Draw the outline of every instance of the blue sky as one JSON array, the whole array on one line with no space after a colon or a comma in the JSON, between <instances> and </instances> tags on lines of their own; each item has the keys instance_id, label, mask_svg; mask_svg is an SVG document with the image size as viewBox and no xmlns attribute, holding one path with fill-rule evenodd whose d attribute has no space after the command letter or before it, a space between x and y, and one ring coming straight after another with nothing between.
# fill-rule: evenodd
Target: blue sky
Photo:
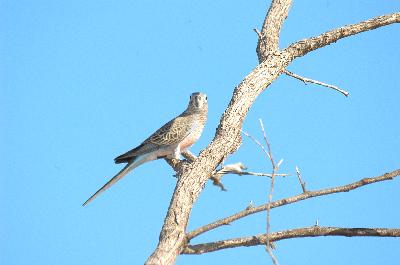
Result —
<instances>
[{"instance_id":1,"label":"blue sky","mask_svg":"<svg viewBox=\"0 0 400 265\"><path fill-rule=\"evenodd\" d=\"M0 4L0 98L1 139L0 186L0 263L9 265L32 264L142 264L155 247L175 183L172 170L161 160L143 165L86 207L80 205L121 168L112 159L137 145L162 124L181 112L186 106L190 93L200 91L207 93L209 100L209 119L203 136L191 150L197 154L213 137L215 129L236 85L258 64L255 50L257 37L252 28L261 27L269 1L112 1L2 0ZM400 130L399 50L400 46L399 25L392 25L343 40L296 60L287 68L298 74L340 86L350 92L349 99L327 88L310 85L282 76L256 100L244 124L244 130L261 139L258 118L263 119L276 159L284 158L281 173L293 173L298 165L310 190L345 184L366 177L378 175L399 168ZM275 209L271 213L271 230L275 231L313 225L316 221L325 226L362 227L400 227L400 180L363 187L350 193L333 195ZM291 239L277 243L276 255L281 264L396 264L400 240L388 238L328 238ZM295 1L282 31L281 48L299 39L312 36L333 28L400 10L399 1ZM269 180L257 177L227 176L222 180L229 192L223 192L208 183L192 211L189 230L244 209L251 199L256 205L266 202ZM176 264L267 264L271 261L261 246L228 250L197 256L180 256ZM260 213L196 238L193 244L265 232L265 213ZM256 145L244 138L242 147L227 162L243 161L251 171L270 172L270 165ZM297 179L293 176L276 180L275 200L301 193Z\"/></svg>"}]
</instances>

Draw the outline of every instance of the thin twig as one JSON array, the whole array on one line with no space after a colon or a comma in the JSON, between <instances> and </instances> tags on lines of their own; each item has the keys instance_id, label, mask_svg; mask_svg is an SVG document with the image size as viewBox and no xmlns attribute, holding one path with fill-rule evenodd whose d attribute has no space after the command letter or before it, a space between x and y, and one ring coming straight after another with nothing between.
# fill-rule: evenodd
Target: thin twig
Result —
<instances>
[{"instance_id":1,"label":"thin twig","mask_svg":"<svg viewBox=\"0 0 400 265\"><path fill-rule=\"evenodd\" d=\"M270 160L273 167L274 170L275 168L275 163L273 158L271 149L270 144L267 138L263 123L261 118L260 117L259 121L263 134L264 140L266 143L268 151L268 156Z\"/></svg>"},{"instance_id":2,"label":"thin twig","mask_svg":"<svg viewBox=\"0 0 400 265\"><path fill-rule=\"evenodd\" d=\"M259 141L252 136L246 132L242 131L242 133L250 139L259 146L262 150L268 157L270 160L270 155L269 153Z\"/></svg>"},{"instance_id":3,"label":"thin twig","mask_svg":"<svg viewBox=\"0 0 400 265\"><path fill-rule=\"evenodd\" d=\"M237 175L246 175L259 176L263 176L271 178L272 176L272 174L270 173L262 173L246 171L244 171ZM277 173L276 172L275 177L285 177L290 176L290 174L284 173Z\"/></svg>"},{"instance_id":4,"label":"thin twig","mask_svg":"<svg viewBox=\"0 0 400 265\"><path fill-rule=\"evenodd\" d=\"M303 193L306 193L307 192L306 188L306 184L302 179L300 171L298 167L296 165L295 170L296 168L296 173L300 183L301 187L303 191Z\"/></svg>"},{"instance_id":5,"label":"thin twig","mask_svg":"<svg viewBox=\"0 0 400 265\"><path fill-rule=\"evenodd\" d=\"M261 234L247 237L228 239L215 242L206 243L194 245L188 245L182 252L182 254L199 254L216 251L223 249L246 246L264 245L267 241L274 242L287 239L294 238L330 236L340 236L353 237L357 236L364 237L400 237L400 228L352 228L330 227L310 226L312 227L307 227L275 232L268 234Z\"/></svg>"},{"instance_id":6,"label":"thin twig","mask_svg":"<svg viewBox=\"0 0 400 265\"><path fill-rule=\"evenodd\" d=\"M253 28L253 29L256 33L258 35L259 39L263 39L262 38L261 32L256 28Z\"/></svg>"},{"instance_id":7,"label":"thin twig","mask_svg":"<svg viewBox=\"0 0 400 265\"><path fill-rule=\"evenodd\" d=\"M347 97L349 96L349 92L346 91L339 88L339 87L325 83L319 81L304 77L298 75L285 69L284 72L287 75L297 79L303 82L304 84L311 83L327 87L335 90L341 93L345 96Z\"/></svg>"},{"instance_id":8,"label":"thin twig","mask_svg":"<svg viewBox=\"0 0 400 265\"><path fill-rule=\"evenodd\" d=\"M355 182L346 185L333 187L314 191L309 191L306 193L302 193L295 196L285 198L271 203L270 208L274 208L279 207L297 202L315 197L323 196L335 193L346 192L359 188L363 186L379 182L393 179L400 176L400 168L391 172L378 176L370 178L364 178ZM221 219L211 223L198 228L192 231L187 234L187 238L191 239L197 236L206 232L214 229L223 225L229 224L237 220L252 214L263 211L267 209L267 203L262 205L258 206L238 212L230 216Z\"/></svg>"},{"instance_id":9,"label":"thin twig","mask_svg":"<svg viewBox=\"0 0 400 265\"><path fill-rule=\"evenodd\" d=\"M268 156L271 162L272 168L271 181L270 188L268 196L267 217L266 234L269 235L270 233L270 207L272 200L273 196L274 186L275 174L278 169L279 165L277 166L274 161L270 144L268 140L261 117L259 120L260 124L263 134L264 139L268 149ZM266 249L270 256L274 264L274 265L278 265L279 264L275 256L272 251L271 247L271 243L269 239L269 237L267 237L266 244Z\"/></svg>"},{"instance_id":10,"label":"thin twig","mask_svg":"<svg viewBox=\"0 0 400 265\"><path fill-rule=\"evenodd\" d=\"M258 43L260 43L261 45L261 43L265 46L263 47L267 47L267 44L265 38L263 37L261 32L256 28L252 29L255 31L258 36Z\"/></svg>"},{"instance_id":11,"label":"thin twig","mask_svg":"<svg viewBox=\"0 0 400 265\"><path fill-rule=\"evenodd\" d=\"M237 163L225 165L219 170L214 173L215 174L231 174L244 175L261 176L265 176L271 178L272 174L270 173L262 173L247 171L243 171L248 168L241 162L237 162ZM291 175L289 174L280 174L276 173L275 176L286 177Z\"/></svg>"},{"instance_id":12,"label":"thin twig","mask_svg":"<svg viewBox=\"0 0 400 265\"><path fill-rule=\"evenodd\" d=\"M272 201L272 199L274 187L274 182L276 171L277 171L279 166L282 161L279 162L279 165L276 165L273 158L271 149L270 144L267 138L262 119L259 119L260 124L263 134L264 139L267 146L266 150L263 145L256 139L254 137L247 133L242 131L244 134L246 136L259 146L266 155L271 162L272 166L271 181L270 190L268 196L268 204L269 206ZM266 249L270 256L274 264L277 265L279 264L271 249L271 245L269 241L267 239L266 245ZM270 230L270 209L268 206L267 211L266 233L269 234ZM250 210L252 208L247 207L246 210Z\"/></svg>"},{"instance_id":13,"label":"thin twig","mask_svg":"<svg viewBox=\"0 0 400 265\"><path fill-rule=\"evenodd\" d=\"M236 162L238 163L231 164L224 166L219 170L215 171L210 178L214 185L219 187L223 191L228 191L222 183L221 179L224 175L229 174L244 175L261 176L265 176L271 178L271 173L262 173L246 171L242 171L246 168L242 162ZM189 161L191 163L198 157L192 153L188 149L181 154L187 161L181 161L176 159L165 159L172 168L177 172ZM290 174L275 174L275 176L283 177L290 176Z\"/></svg>"}]
</instances>

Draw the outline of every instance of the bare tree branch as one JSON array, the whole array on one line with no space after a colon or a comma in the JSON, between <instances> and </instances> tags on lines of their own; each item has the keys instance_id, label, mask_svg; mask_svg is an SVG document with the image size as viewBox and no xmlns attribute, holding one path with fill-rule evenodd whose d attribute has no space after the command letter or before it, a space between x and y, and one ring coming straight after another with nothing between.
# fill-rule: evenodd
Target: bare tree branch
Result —
<instances>
[{"instance_id":1,"label":"bare tree branch","mask_svg":"<svg viewBox=\"0 0 400 265\"><path fill-rule=\"evenodd\" d=\"M248 171L244 171L237 175L243 175L260 176L264 176L270 178L272 177L272 174L270 173L261 173ZM290 176L290 174L284 173L277 173L276 172L275 177L285 177Z\"/></svg>"},{"instance_id":2,"label":"bare tree branch","mask_svg":"<svg viewBox=\"0 0 400 265\"><path fill-rule=\"evenodd\" d=\"M391 24L400 22L400 13L392 13L394 14L389 14L372 18L368 20L354 24L344 26L324 33L318 36L301 40L292 44L283 51L288 52L294 58L302 56L310 52L335 42L340 39L354 35L363 32L375 29L379 27L385 26Z\"/></svg>"},{"instance_id":3,"label":"bare tree branch","mask_svg":"<svg viewBox=\"0 0 400 265\"><path fill-rule=\"evenodd\" d=\"M197 158L197 156L192 153L188 150L186 150L182 152L182 156L186 159L191 162L195 161Z\"/></svg>"},{"instance_id":4,"label":"bare tree branch","mask_svg":"<svg viewBox=\"0 0 400 265\"><path fill-rule=\"evenodd\" d=\"M304 194L305 193L307 192L306 188L306 184L302 179L300 171L298 167L296 165L296 173L300 184Z\"/></svg>"},{"instance_id":5,"label":"bare tree branch","mask_svg":"<svg viewBox=\"0 0 400 265\"><path fill-rule=\"evenodd\" d=\"M258 95L270 85L282 72L289 62L288 60L280 55L268 56L268 59L254 69L238 86L234 91L233 96L221 119L214 138L207 148L201 152L198 158L176 174L179 176L160 235L160 239L157 247L153 253L146 262L146 264L173 264L177 256L181 251L186 241L186 236L185 231L193 204L197 199L207 180L212 174L219 163L229 154L235 152L241 143L241 137L240 133L244 119L250 107Z\"/></svg>"},{"instance_id":6,"label":"bare tree branch","mask_svg":"<svg viewBox=\"0 0 400 265\"><path fill-rule=\"evenodd\" d=\"M235 152L241 144L241 128L249 109L259 94L265 90L280 75L293 59L341 38L392 23L398 22L398 15L394 14L378 18L371 22L357 26L348 26L343 28L346 30L333 31L325 34L325 38L320 36L313 39L305 40L291 45L281 53L277 50L280 30L288 12L291 2L290 0L273 0L261 32L266 48L256 49L261 63L246 76L235 89L230 102L221 118L213 140L200 154L198 158L191 163L178 163L177 173L178 179L160 234L158 245L145 264L173 264L178 256L182 251L188 240L185 232L193 205L203 188L206 182L212 175L218 165L230 154Z\"/></svg>"},{"instance_id":7,"label":"bare tree branch","mask_svg":"<svg viewBox=\"0 0 400 265\"><path fill-rule=\"evenodd\" d=\"M227 191L221 181L222 177L228 174L234 174L242 176L242 175L261 176L265 176L271 178L273 174L267 173L261 173L248 171L244 171L246 168L243 163L237 161L237 163L225 165L219 170L215 170L210 178L214 185L220 187L222 191ZM175 159L165 158L168 164L177 172L182 169L183 166L189 162L193 162L197 157L189 151L185 150L182 154L187 161L183 161ZM280 174L276 173L275 176L283 177L290 176L290 174Z\"/></svg>"},{"instance_id":8,"label":"bare tree branch","mask_svg":"<svg viewBox=\"0 0 400 265\"><path fill-rule=\"evenodd\" d=\"M287 70L286 70L283 72L287 75L297 79L301 81L305 84L310 83L312 83L330 88L335 90L341 93L348 98L349 92L343 90L336 86L328 84L315 80L300 76L291 72Z\"/></svg>"},{"instance_id":9,"label":"bare tree branch","mask_svg":"<svg viewBox=\"0 0 400 265\"><path fill-rule=\"evenodd\" d=\"M261 32L255 30L259 37L256 51L257 51L258 58L260 63L266 60L266 57L271 54L275 53L279 51L279 39L280 31L284 21L287 17L292 1L290 0L273 0L270 6L263 24Z\"/></svg>"},{"instance_id":10,"label":"bare tree branch","mask_svg":"<svg viewBox=\"0 0 400 265\"><path fill-rule=\"evenodd\" d=\"M261 176L265 176L271 178L273 174L269 173L262 173L247 171L242 171L247 168L240 162L236 163L223 166L222 168L215 173L215 175L220 174L231 174L242 175ZM276 173L275 176L286 177L291 175L289 174L280 174Z\"/></svg>"},{"instance_id":11,"label":"bare tree branch","mask_svg":"<svg viewBox=\"0 0 400 265\"><path fill-rule=\"evenodd\" d=\"M244 135L250 139L257 145L261 148L261 149L266 155L269 159L271 159L270 154L260 142L251 135L249 133L245 132L243 132Z\"/></svg>"},{"instance_id":12,"label":"bare tree branch","mask_svg":"<svg viewBox=\"0 0 400 265\"><path fill-rule=\"evenodd\" d=\"M400 237L400 228L351 228L329 227L311 226L313 227L308 227L288 230L267 234L263 234L247 237L228 239L220 241L201 244L193 245L189 245L183 250L182 254L200 254L208 252L211 252L223 249L246 246L265 245L267 240L274 242L286 239L294 238L327 236L364 237Z\"/></svg>"},{"instance_id":13,"label":"bare tree branch","mask_svg":"<svg viewBox=\"0 0 400 265\"><path fill-rule=\"evenodd\" d=\"M261 173L246 171L243 170L247 168L242 164L244 163L238 162L237 163L225 165L220 170L216 170L210 178L213 182L213 185L220 187L222 191L226 191L225 187L224 186L221 181L222 177L228 174L234 174L242 176L242 175L261 176L265 176L271 178L272 176L271 174L267 173ZM285 177L290 175L288 174L276 174L276 176L278 176Z\"/></svg>"},{"instance_id":14,"label":"bare tree branch","mask_svg":"<svg viewBox=\"0 0 400 265\"><path fill-rule=\"evenodd\" d=\"M262 119L259 119L260 124L263 134L264 140L267 146L268 152L268 157L270 161L272 166L272 170L269 194L268 195L267 211L266 234L269 235L270 233L270 211L271 207L270 207L272 200L273 196L274 186L275 175L279 168L280 163L276 164L273 157L272 150L265 131L264 126ZM278 263L277 259L273 253L270 240L269 241L269 237L267 237L266 240L266 249L272 260L274 264L274 265L278 265Z\"/></svg>"},{"instance_id":15,"label":"bare tree branch","mask_svg":"<svg viewBox=\"0 0 400 265\"><path fill-rule=\"evenodd\" d=\"M329 188L315 191L308 191L304 193L294 196L282 199L271 203L270 205L271 209L315 197L322 196L335 193L346 192L359 188L363 186L371 184L382 181L391 180L400 175L400 169L375 177L369 178L365 178L355 182L346 185ZM229 224L234 221L249 215L266 210L268 205L264 204L259 206L246 209L237 213L201 227L189 232L187 236L189 240L201 234L221 226Z\"/></svg>"}]
</instances>

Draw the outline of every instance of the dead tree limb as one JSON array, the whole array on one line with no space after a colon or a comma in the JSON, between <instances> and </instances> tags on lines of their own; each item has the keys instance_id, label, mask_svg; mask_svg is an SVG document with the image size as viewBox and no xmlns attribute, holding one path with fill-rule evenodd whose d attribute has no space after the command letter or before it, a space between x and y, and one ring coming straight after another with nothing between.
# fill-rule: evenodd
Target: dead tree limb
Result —
<instances>
[{"instance_id":1,"label":"dead tree limb","mask_svg":"<svg viewBox=\"0 0 400 265\"><path fill-rule=\"evenodd\" d=\"M284 51L289 53L295 58L303 56L308 53L315 50L325 46L333 43L341 39L360 33L378 28L384 26L391 24L400 22L400 13L389 14L380 16L364 21L354 24L347 25L324 33L318 36L313 37L301 40L294 43L287 47Z\"/></svg>"},{"instance_id":2,"label":"dead tree limb","mask_svg":"<svg viewBox=\"0 0 400 265\"><path fill-rule=\"evenodd\" d=\"M300 228L276 232L268 234L262 234L246 237L236 238L201 244L193 245L189 245L183 250L182 254L199 254L216 251L229 248L241 247L246 246L246 247L260 245L265 245L267 241L274 242L286 239L309 237L331 236L360 237L400 237L400 229L380 228L353 228L327 227L313 226L311 227Z\"/></svg>"},{"instance_id":3,"label":"dead tree limb","mask_svg":"<svg viewBox=\"0 0 400 265\"><path fill-rule=\"evenodd\" d=\"M284 71L285 74L301 81L305 84L310 83L316 84L318 85L327 87L339 92L345 96L348 97L350 93L342 89L337 86L329 84L316 80L300 76L291 72L287 70Z\"/></svg>"},{"instance_id":4,"label":"dead tree limb","mask_svg":"<svg viewBox=\"0 0 400 265\"><path fill-rule=\"evenodd\" d=\"M212 174L217 166L224 158L238 149L241 143L241 128L249 109L259 94L265 90L285 69L294 59L320 47L327 45L342 38L375 28L399 22L400 18L400 13L388 15L372 19L368 21L334 30L317 37L300 41L291 45L280 53L278 46L280 30L290 8L291 0L273 0L262 29L257 52L261 62L253 71L245 77L235 89L229 104L221 118L214 138L207 148L202 151L197 159L191 163L186 163L178 168L177 172L178 180L160 234L158 245L145 264L174 264L176 258L182 251L187 243L186 229L193 204L197 199L207 180Z\"/></svg>"}]
</instances>

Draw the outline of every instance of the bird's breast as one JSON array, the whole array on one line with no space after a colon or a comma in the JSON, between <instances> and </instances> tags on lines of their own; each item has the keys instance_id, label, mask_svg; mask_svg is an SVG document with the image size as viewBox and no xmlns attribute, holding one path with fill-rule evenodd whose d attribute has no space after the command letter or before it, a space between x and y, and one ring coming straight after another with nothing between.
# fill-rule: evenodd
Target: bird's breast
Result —
<instances>
[{"instance_id":1,"label":"bird's breast","mask_svg":"<svg viewBox=\"0 0 400 265\"><path fill-rule=\"evenodd\" d=\"M192 145L199 139L201 135L205 124L201 121L196 121L193 125L193 130L189 134L180 144L180 149L183 150L190 147Z\"/></svg>"}]
</instances>

